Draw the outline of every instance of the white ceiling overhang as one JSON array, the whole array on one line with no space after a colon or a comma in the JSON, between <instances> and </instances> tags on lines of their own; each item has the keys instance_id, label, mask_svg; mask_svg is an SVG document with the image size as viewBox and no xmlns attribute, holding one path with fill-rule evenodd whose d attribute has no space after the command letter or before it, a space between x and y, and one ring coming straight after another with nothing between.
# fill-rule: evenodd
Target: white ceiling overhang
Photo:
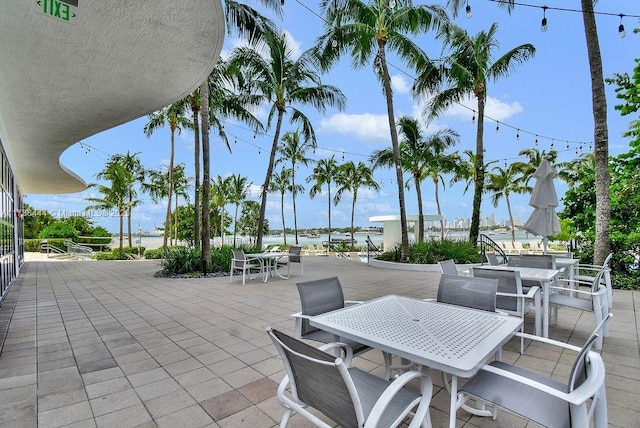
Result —
<instances>
[{"instance_id":1,"label":"white ceiling overhang","mask_svg":"<svg viewBox=\"0 0 640 428\"><path fill-rule=\"evenodd\" d=\"M209 75L220 53L224 38L224 19L220 0L134 0L95 1L91 0L3 0L0 14L0 137L22 193L65 193L81 191L86 187L83 180L59 163L60 155L70 146L87 137L152 112L189 94Z\"/></svg>"}]
</instances>

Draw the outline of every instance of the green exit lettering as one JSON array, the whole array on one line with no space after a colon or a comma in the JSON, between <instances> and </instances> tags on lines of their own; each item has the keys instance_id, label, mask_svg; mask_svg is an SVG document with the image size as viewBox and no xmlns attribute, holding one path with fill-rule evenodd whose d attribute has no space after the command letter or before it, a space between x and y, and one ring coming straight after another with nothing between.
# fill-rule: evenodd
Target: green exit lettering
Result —
<instances>
[{"instance_id":1,"label":"green exit lettering","mask_svg":"<svg viewBox=\"0 0 640 428\"><path fill-rule=\"evenodd\" d=\"M43 8L43 13L69 22L70 16L70 9L69 5L60 1L56 0L42 0Z\"/></svg>"}]
</instances>

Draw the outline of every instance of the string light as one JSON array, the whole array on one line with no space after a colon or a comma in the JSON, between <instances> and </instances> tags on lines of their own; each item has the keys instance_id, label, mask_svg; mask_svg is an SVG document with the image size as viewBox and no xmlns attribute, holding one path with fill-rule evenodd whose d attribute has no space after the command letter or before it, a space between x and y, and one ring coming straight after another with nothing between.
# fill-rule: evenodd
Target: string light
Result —
<instances>
[{"instance_id":1,"label":"string light","mask_svg":"<svg viewBox=\"0 0 640 428\"><path fill-rule=\"evenodd\" d=\"M499 126L500 122L498 121L496 121L496 133L500 132L499 131Z\"/></svg>"},{"instance_id":2,"label":"string light","mask_svg":"<svg viewBox=\"0 0 640 428\"><path fill-rule=\"evenodd\" d=\"M467 0L467 3L465 8L466 16L467 18L471 18L473 16L471 8Z\"/></svg>"},{"instance_id":3,"label":"string light","mask_svg":"<svg viewBox=\"0 0 640 428\"><path fill-rule=\"evenodd\" d=\"M538 135L536 135L535 138L535 146L538 146Z\"/></svg>"},{"instance_id":4,"label":"string light","mask_svg":"<svg viewBox=\"0 0 640 428\"><path fill-rule=\"evenodd\" d=\"M389 7L393 9L394 8L396 7L396 0L390 0L389 3Z\"/></svg>"},{"instance_id":5,"label":"string light","mask_svg":"<svg viewBox=\"0 0 640 428\"><path fill-rule=\"evenodd\" d=\"M475 110L473 110L472 123L475 123L475 118L476 120L475 114Z\"/></svg>"},{"instance_id":6,"label":"string light","mask_svg":"<svg viewBox=\"0 0 640 428\"><path fill-rule=\"evenodd\" d=\"M520 131L521 130L517 129L516 138L517 141L521 140L520 139Z\"/></svg>"},{"instance_id":7,"label":"string light","mask_svg":"<svg viewBox=\"0 0 640 428\"><path fill-rule=\"evenodd\" d=\"M618 29L618 33L620 38L624 38L626 35L625 29L623 24L622 21L624 16L625 15L621 13L619 16L620 16L620 23Z\"/></svg>"},{"instance_id":8,"label":"string light","mask_svg":"<svg viewBox=\"0 0 640 428\"><path fill-rule=\"evenodd\" d=\"M331 44L332 47L335 48L338 46L338 43L336 39L332 39Z\"/></svg>"},{"instance_id":9,"label":"string light","mask_svg":"<svg viewBox=\"0 0 640 428\"><path fill-rule=\"evenodd\" d=\"M546 5L542 7L543 11L543 17L541 23L541 30L542 32L546 32L547 30L547 24L546 11L548 7Z\"/></svg>"}]
</instances>

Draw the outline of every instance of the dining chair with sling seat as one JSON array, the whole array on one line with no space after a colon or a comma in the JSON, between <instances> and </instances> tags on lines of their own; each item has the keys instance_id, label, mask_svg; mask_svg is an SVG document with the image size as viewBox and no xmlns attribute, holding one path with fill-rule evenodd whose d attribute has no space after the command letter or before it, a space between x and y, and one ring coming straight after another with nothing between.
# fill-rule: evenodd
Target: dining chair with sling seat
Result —
<instances>
[{"instance_id":1,"label":"dining chair with sling seat","mask_svg":"<svg viewBox=\"0 0 640 428\"><path fill-rule=\"evenodd\" d=\"M230 267L230 281L233 282L234 272L242 272L242 284L245 285L246 277L253 280L257 275L252 277L251 273L256 271L263 272L263 265L259 259L252 258L245 255L244 251L239 249L232 249L233 256Z\"/></svg>"}]
</instances>

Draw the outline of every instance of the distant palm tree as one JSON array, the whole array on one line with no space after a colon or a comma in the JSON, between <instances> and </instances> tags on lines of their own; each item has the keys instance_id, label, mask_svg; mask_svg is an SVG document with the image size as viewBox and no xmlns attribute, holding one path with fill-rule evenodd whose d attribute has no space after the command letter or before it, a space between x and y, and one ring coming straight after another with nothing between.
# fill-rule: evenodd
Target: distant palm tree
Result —
<instances>
[{"instance_id":1,"label":"distant palm tree","mask_svg":"<svg viewBox=\"0 0 640 428\"><path fill-rule=\"evenodd\" d=\"M403 138L400 142L400 148L401 160L403 169L411 174L415 185L418 205L418 221L416 233L418 242L424 242L424 218L421 185L422 181L428 177L432 178L435 188L435 199L438 215L442 215L439 198L438 185L442 173L451 172L459 158L455 155L446 154L445 150L456 144L459 140L459 135L454 130L447 128L440 130L426 138L422 135L418 121L414 118L403 116L398 123L400 133ZM390 148L376 151L369 159L374 163L374 169L379 166L394 167L393 153ZM444 220L441 220L441 239L444 239ZM405 186L409 187L408 180Z\"/></svg>"},{"instance_id":2,"label":"distant palm tree","mask_svg":"<svg viewBox=\"0 0 640 428\"><path fill-rule=\"evenodd\" d=\"M287 244L286 227L285 223L284 202L284 197L287 191L291 188L293 171L287 168L282 168L279 174L272 174L271 181L269 187L269 192L273 193L278 192L280 195L281 208L282 226L284 242L285 246Z\"/></svg>"},{"instance_id":3,"label":"distant palm tree","mask_svg":"<svg viewBox=\"0 0 640 428\"><path fill-rule=\"evenodd\" d=\"M137 199L137 194L135 186L137 183L142 184L144 181L145 171L141 163L139 156L139 152L131 154L129 151L124 155L113 155L108 162L116 162L121 163L125 166L126 180L128 189L127 202L127 224L128 246L132 248L132 229L131 225L132 217L132 209L139 205L141 201Z\"/></svg>"},{"instance_id":4,"label":"distant palm tree","mask_svg":"<svg viewBox=\"0 0 640 428\"><path fill-rule=\"evenodd\" d=\"M347 54L352 57L352 65L358 69L372 62L375 74L382 84L382 91L385 96L397 184L401 227L402 259L406 260L409 255L409 245L401 161L394 109L393 95L387 61L387 50L393 51L399 58L413 69L419 70L427 66L430 62L426 54L412 37L431 30L448 21L446 14L440 6L415 5L409 0L372 0L367 2L360 0L321 1L321 6L325 19L325 34L318 39L317 48L321 63L325 70L336 64L342 55Z\"/></svg>"},{"instance_id":5,"label":"distant palm tree","mask_svg":"<svg viewBox=\"0 0 640 428\"><path fill-rule=\"evenodd\" d=\"M302 124L302 134L305 141L316 144L316 139L312 124L302 111L293 106L311 106L323 113L326 107L336 107L341 110L345 107L345 98L342 92L335 86L322 84L320 75L316 70L317 60L312 51L304 52L297 60L292 57L293 52L286 39L284 32L279 33L266 33L264 43L266 53L261 52L251 47L239 47L234 50L229 60L230 69L232 74L236 73L248 76L247 87L264 101L271 105L267 123L269 128L275 115L276 124L269 161L262 189L260 214L258 224L257 245L261 247L268 189L273 169L283 119L286 112L291 111L290 121Z\"/></svg>"},{"instance_id":6,"label":"distant palm tree","mask_svg":"<svg viewBox=\"0 0 640 428\"><path fill-rule=\"evenodd\" d=\"M542 152L535 148L521 150L518 154L520 156L526 156L528 161L522 162L516 162L516 168L522 172L523 179L525 184L527 185L544 158L546 158L552 165L557 158L558 152L554 150L550 150L548 153Z\"/></svg>"},{"instance_id":7,"label":"distant palm tree","mask_svg":"<svg viewBox=\"0 0 640 428\"><path fill-rule=\"evenodd\" d=\"M320 159L313 169L312 174L305 180L309 183L315 181L309 192L310 199L312 199L322 191L322 187L326 184L327 185L328 205L328 241L331 242L331 207L332 203L331 192L331 183L335 181L334 178L337 176L339 168L334 156L333 154L330 158Z\"/></svg>"},{"instance_id":8,"label":"distant palm tree","mask_svg":"<svg viewBox=\"0 0 640 428\"><path fill-rule=\"evenodd\" d=\"M487 174L487 179L486 190L491 193L491 200L494 207L497 207L500 200L504 197L507 207L511 229L512 242L515 242L515 228L509 196L514 193L519 194L531 193L532 188L526 184L525 178L523 174L523 169L524 163L514 163L504 168L496 165L491 172Z\"/></svg>"},{"instance_id":9,"label":"distant palm tree","mask_svg":"<svg viewBox=\"0 0 640 428\"><path fill-rule=\"evenodd\" d=\"M225 240L226 224L226 204L230 202L232 197L232 178L229 176L224 178L219 175L211 182L212 192L214 194L217 201L216 205L221 206L221 221L220 225L221 237L221 241L224 246Z\"/></svg>"},{"instance_id":10,"label":"distant palm tree","mask_svg":"<svg viewBox=\"0 0 640 428\"><path fill-rule=\"evenodd\" d=\"M174 167L173 176L173 191L175 198L175 220L173 225L174 229L173 236L177 245L178 238L178 217L179 197L183 197L188 204L189 198L190 180L185 173L185 164L181 163Z\"/></svg>"},{"instance_id":11,"label":"distant palm tree","mask_svg":"<svg viewBox=\"0 0 640 428\"><path fill-rule=\"evenodd\" d=\"M379 191L380 187L373 177L372 169L368 167L365 163L360 162L356 165L352 160L340 165L336 180L338 187L334 200L337 204L341 199L343 194L348 191L352 196L351 219L351 247L353 250L354 242L354 225L355 205L357 200L358 192L361 187L366 187L374 190Z\"/></svg>"},{"instance_id":12,"label":"distant palm tree","mask_svg":"<svg viewBox=\"0 0 640 428\"><path fill-rule=\"evenodd\" d=\"M477 99L477 122L474 193L472 217L469 238L470 242L476 244L479 233L480 215L484 181L484 146L483 142L485 106L489 81L508 76L514 70L515 66L531 58L536 53L532 44L523 44L511 49L497 59L493 60L498 43L496 35L498 26L495 22L487 32L483 31L472 37L465 30L454 25L445 26L442 34L444 45L452 50L448 60L449 65L438 68L427 68L417 78L415 88L416 93L431 93L434 89L434 82L443 81L447 86L446 90L438 91L428 104L425 113L430 118L436 117L454 103L462 101L472 93ZM441 74L434 76L434 71Z\"/></svg>"},{"instance_id":13,"label":"distant palm tree","mask_svg":"<svg viewBox=\"0 0 640 428\"><path fill-rule=\"evenodd\" d=\"M230 202L235 205L234 222L234 232L233 245L236 249L236 239L238 227L238 214L239 206L246 200L249 193L249 189L253 182L248 182L248 178L239 175L233 174L231 176L231 186L230 184L231 195Z\"/></svg>"},{"instance_id":14,"label":"distant palm tree","mask_svg":"<svg viewBox=\"0 0 640 428\"><path fill-rule=\"evenodd\" d=\"M594 172L591 175L595 176L595 157L593 153L584 153L578 157L568 162L562 162L555 165L558 167L558 177L565 182L571 187L575 187L576 184L580 182L581 172L592 170Z\"/></svg>"},{"instance_id":15,"label":"distant palm tree","mask_svg":"<svg viewBox=\"0 0 640 428\"><path fill-rule=\"evenodd\" d=\"M289 160L291 163L291 187L293 207L295 244L299 245L298 236L297 220L296 199L297 192L304 192L304 187L300 185L296 185L295 180L296 164L307 166L313 159L306 157L306 151L316 146L306 141L301 142L299 130L295 131L285 133L282 138L281 143L278 149L281 155L275 164Z\"/></svg>"},{"instance_id":16,"label":"distant palm tree","mask_svg":"<svg viewBox=\"0 0 640 428\"><path fill-rule=\"evenodd\" d=\"M86 207L86 210L96 209L107 210L116 209L119 217L119 246L120 254L122 254L124 248L123 237L123 219L126 213L129 190L127 175L124 164L116 162L109 162L102 171L96 174L96 178L108 181L109 185L90 183L87 187L96 189L103 195L101 199L92 197L84 199L93 204Z\"/></svg>"},{"instance_id":17,"label":"distant palm tree","mask_svg":"<svg viewBox=\"0 0 640 428\"><path fill-rule=\"evenodd\" d=\"M168 198L163 239L163 248L166 253L167 247L168 236L170 229L172 207L171 206L173 191L173 175L175 151L175 134L181 132L182 127L189 126L189 122L185 115L185 107L184 103L176 103L155 112L148 116L149 121L144 127L144 133L148 138L158 129L168 124L170 131L170 155L168 168L169 174L167 197Z\"/></svg>"}]
</instances>

